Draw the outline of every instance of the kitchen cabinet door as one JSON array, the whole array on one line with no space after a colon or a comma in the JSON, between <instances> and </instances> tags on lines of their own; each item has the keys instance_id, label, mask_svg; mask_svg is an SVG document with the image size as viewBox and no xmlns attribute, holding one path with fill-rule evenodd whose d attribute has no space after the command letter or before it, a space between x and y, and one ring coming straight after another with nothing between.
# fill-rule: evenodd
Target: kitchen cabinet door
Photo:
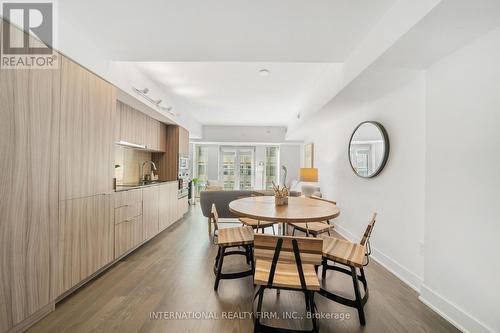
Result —
<instances>
[{"instance_id":1,"label":"kitchen cabinet door","mask_svg":"<svg viewBox=\"0 0 500 333\"><path fill-rule=\"evenodd\" d=\"M58 286L59 294L62 294L112 261L114 257L114 205L113 195L98 195L90 197L61 201L59 205L59 282Z\"/></svg>"},{"instance_id":2,"label":"kitchen cabinet door","mask_svg":"<svg viewBox=\"0 0 500 333\"><path fill-rule=\"evenodd\" d=\"M171 206L171 184L160 185L159 190L159 230L161 231L165 229L172 224L172 217L170 212Z\"/></svg>"},{"instance_id":3,"label":"kitchen cabinet door","mask_svg":"<svg viewBox=\"0 0 500 333\"><path fill-rule=\"evenodd\" d=\"M185 197L178 199L177 206L177 215L178 213L177 220L182 219L187 212L188 210L188 198L186 195Z\"/></svg>"},{"instance_id":4,"label":"kitchen cabinet door","mask_svg":"<svg viewBox=\"0 0 500 333\"><path fill-rule=\"evenodd\" d=\"M159 150L162 152L166 152L167 150L167 125L163 123L160 123L159 132Z\"/></svg>"},{"instance_id":5,"label":"kitchen cabinet door","mask_svg":"<svg viewBox=\"0 0 500 333\"><path fill-rule=\"evenodd\" d=\"M148 150L160 151L160 122L152 118L148 118L148 130L147 132L148 136L148 140L146 144Z\"/></svg>"},{"instance_id":6,"label":"kitchen cabinet door","mask_svg":"<svg viewBox=\"0 0 500 333\"><path fill-rule=\"evenodd\" d=\"M115 259L119 258L119 257L128 252L140 244L143 240L142 231L143 233L142 216L136 216L136 217L121 222L115 225L115 248L114 246Z\"/></svg>"},{"instance_id":7,"label":"kitchen cabinet door","mask_svg":"<svg viewBox=\"0 0 500 333\"><path fill-rule=\"evenodd\" d=\"M55 277L53 273L56 250L54 244L56 237L58 201L59 147L59 110L60 70L20 69L1 69L0 71L0 200L0 295L0 332L6 331L43 308L56 298L52 288L55 283ZM0 18L0 30L3 22Z\"/></svg>"},{"instance_id":8,"label":"kitchen cabinet door","mask_svg":"<svg viewBox=\"0 0 500 333\"><path fill-rule=\"evenodd\" d=\"M147 145L149 141L149 128L148 121L149 117L142 113L136 110L130 106L118 100L117 105L119 110L120 120L120 140L131 143L141 145Z\"/></svg>"},{"instance_id":9,"label":"kitchen cabinet door","mask_svg":"<svg viewBox=\"0 0 500 333\"><path fill-rule=\"evenodd\" d=\"M181 127L179 127L179 154L181 155L188 156L189 154L189 133L185 128Z\"/></svg>"},{"instance_id":10,"label":"kitchen cabinet door","mask_svg":"<svg viewBox=\"0 0 500 333\"><path fill-rule=\"evenodd\" d=\"M159 186L152 186L143 189L143 240L147 240L155 236L159 231Z\"/></svg>"},{"instance_id":11,"label":"kitchen cabinet door","mask_svg":"<svg viewBox=\"0 0 500 333\"><path fill-rule=\"evenodd\" d=\"M92 196L99 194L108 194L113 191L114 161L114 136L116 116L116 89L112 85L65 57L61 57L61 90L60 173L59 181L60 193L60 200L65 200Z\"/></svg>"},{"instance_id":12,"label":"kitchen cabinet door","mask_svg":"<svg viewBox=\"0 0 500 333\"><path fill-rule=\"evenodd\" d=\"M143 192L142 189L132 189L132 190L117 192L114 193L114 207L117 208L130 205L136 203L140 202L142 206L142 196Z\"/></svg>"},{"instance_id":13,"label":"kitchen cabinet door","mask_svg":"<svg viewBox=\"0 0 500 333\"><path fill-rule=\"evenodd\" d=\"M178 211L177 213L178 205L178 197L177 199L178 193L178 184L177 182L173 182L171 183L170 184L170 211L169 209L171 223L175 223L178 219Z\"/></svg>"}]
</instances>

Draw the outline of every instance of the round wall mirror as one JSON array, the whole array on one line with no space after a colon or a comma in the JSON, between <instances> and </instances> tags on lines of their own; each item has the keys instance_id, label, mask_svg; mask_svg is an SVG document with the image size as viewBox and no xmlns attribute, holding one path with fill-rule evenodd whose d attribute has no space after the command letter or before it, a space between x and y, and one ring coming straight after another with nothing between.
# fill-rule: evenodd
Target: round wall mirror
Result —
<instances>
[{"instance_id":1,"label":"round wall mirror","mask_svg":"<svg viewBox=\"0 0 500 333\"><path fill-rule=\"evenodd\" d=\"M349 144L349 161L354 172L359 176L363 178L370 178L374 177L380 173L384 167L387 161L389 153L389 141L387 133L385 129L380 123L373 121L366 121L358 125L352 133Z\"/></svg>"}]
</instances>

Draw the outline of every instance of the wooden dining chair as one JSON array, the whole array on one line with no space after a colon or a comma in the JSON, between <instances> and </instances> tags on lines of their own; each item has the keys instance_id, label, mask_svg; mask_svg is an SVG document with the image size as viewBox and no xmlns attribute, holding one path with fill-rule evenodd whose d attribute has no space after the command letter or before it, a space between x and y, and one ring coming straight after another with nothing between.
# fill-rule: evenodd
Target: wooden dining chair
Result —
<instances>
[{"instance_id":1,"label":"wooden dining chair","mask_svg":"<svg viewBox=\"0 0 500 333\"><path fill-rule=\"evenodd\" d=\"M221 279L235 279L253 275L254 269L254 262L252 249L254 233L252 228L247 226L239 227L234 227L219 229L218 226L218 212L214 203L211 210L211 217L213 220L215 228L213 242L217 244L218 248L218 252L214 264L214 269L215 279L214 290L217 291ZM250 269L243 271L232 273L222 273L224 257L231 255L245 255L247 265L250 265ZM225 251L229 249L233 249L230 251ZM214 241L216 237L218 241Z\"/></svg>"},{"instance_id":2,"label":"wooden dining chair","mask_svg":"<svg viewBox=\"0 0 500 333\"><path fill-rule=\"evenodd\" d=\"M258 232L259 228L263 234L264 233L264 229L267 228L271 227L272 229L273 235L275 235L275 233L274 226L275 222L262 221L250 218L240 218L239 220L243 225L251 227L257 232Z\"/></svg>"},{"instance_id":3,"label":"wooden dining chair","mask_svg":"<svg viewBox=\"0 0 500 333\"><path fill-rule=\"evenodd\" d=\"M295 235L295 231L298 230L305 233L308 238L310 234L311 236L316 237L321 234L326 233L329 235L331 235L330 231L334 228L334 225L331 225L329 220L321 222L294 223L289 224L293 227L292 235ZM312 199L318 200L330 203L336 205L336 201L332 201L315 196L311 196L311 200Z\"/></svg>"},{"instance_id":4,"label":"wooden dining chair","mask_svg":"<svg viewBox=\"0 0 500 333\"><path fill-rule=\"evenodd\" d=\"M315 316L316 306L314 300L314 292L320 290L319 280L316 272L317 266L321 264L322 256L322 248L323 240L320 238L313 238L282 236L276 236L264 234L254 234L254 249L255 265L254 284L259 287L255 296L258 302L256 311L254 332L263 331L267 332L272 331L285 331L282 329L262 324L261 319L262 307L265 289L280 289L304 292L305 297L306 309L310 314L310 318L312 318L312 332L318 332L318 323ZM285 330L289 333L293 330Z\"/></svg>"},{"instance_id":5,"label":"wooden dining chair","mask_svg":"<svg viewBox=\"0 0 500 333\"><path fill-rule=\"evenodd\" d=\"M376 220L377 213L374 213L359 244L333 237L324 237L322 267L322 277L323 283L319 294L331 300L347 306L357 308L360 324L364 326L366 323L364 312L364 306L367 301L369 295L367 282L364 270L364 266L368 265L371 252L370 239ZM334 270L349 275L351 275L354 287L355 299L349 299L331 292L324 288L324 281L326 277L327 270ZM359 281L361 281L364 291L364 295L362 298L359 288ZM332 261L334 265L329 265L327 261ZM340 264L344 266L343 268L335 264ZM360 275L356 272L359 268ZM344 268L347 265L348 269Z\"/></svg>"}]
</instances>

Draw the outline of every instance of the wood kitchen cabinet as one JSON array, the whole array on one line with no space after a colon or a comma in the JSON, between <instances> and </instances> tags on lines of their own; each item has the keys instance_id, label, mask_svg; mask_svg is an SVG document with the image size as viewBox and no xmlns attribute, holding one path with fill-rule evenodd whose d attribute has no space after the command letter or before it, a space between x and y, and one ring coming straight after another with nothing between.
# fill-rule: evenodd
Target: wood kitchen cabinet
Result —
<instances>
[{"instance_id":1,"label":"wood kitchen cabinet","mask_svg":"<svg viewBox=\"0 0 500 333\"><path fill-rule=\"evenodd\" d=\"M55 293L52 287L56 281L54 275L56 248L56 234L58 210L59 138L59 124L60 110L59 106L60 78L60 70L14 69L9 70L1 68L0 76L0 206L0 332L4 332L25 321L29 316L52 311ZM3 26L0 18L0 32Z\"/></svg>"},{"instance_id":2,"label":"wood kitchen cabinet","mask_svg":"<svg viewBox=\"0 0 500 333\"><path fill-rule=\"evenodd\" d=\"M59 266L58 295L62 294L78 284L78 283L87 278L114 259L114 207L113 195L106 194L83 198L61 201L59 205Z\"/></svg>"},{"instance_id":3,"label":"wood kitchen cabinet","mask_svg":"<svg viewBox=\"0 0 500 333\"><path fill-rule=\"evenodd\" d=\"M143 228L142 219L143 197L142 199L143 189L135 189L127 191L115 193L115 228L114 251L114 258L117 259L136 247L143 242Z\"/></svg>"},{"instance_id":4,"label":"wood kitchen cabinet","mask_svg":"<svg viewBox=\"0 0 500 333\"><path fill-rule=\"evenodd\" d=\"M189 132L185 129L176 125L166 125L166 153L154 153L152 157L158 169L158 174L161 180L166 181L172 181L178 179L179 168L178 164L180 155L185 156L189 156Z\"/></svg>"},{"instance_id":5,"label":"wood kitchen cabinet","mask_svg":"<svg viewBox=\"0 0 500 333\"><path fill-rule=\"evenodd\" d=\"M177 200L177 220L181 219L188 211L189 207L188 201L188 197L186 196Z\"/></svg>"},{"instance_id":6,"label":"wood kitchen cabinet","mask_svg":"<svg viewBox=\"0 0 500 333\"><path fill-rule=\"evenodd\" d=\"M148 117L144 114L136 110L130 106L117 100L117 109L119 114L120 122L120 140L123 141L139 145L146 145L147 138L148 122Z\"/></svg>"},{"instance_id":7,"label":"wood kitchen cabinet","mask_svg":"<svg viewBox=\"0 0 500 333\"><path fill-rule=\"evenodd\" d=\"M125 253L157 234L159 230L160 194L158 186L117 195L113 192L114 160L114 143L120 139L134 143L143 143L159 151L167 151L167 126L134 110L120 107L120 117L117 113L116 88L109 83L67 58L58 54L59 68L52 70L28 69L0 69L0 263L0 333L8 331L20 331L54 309L56 298L63 296ZM171 218L162 221L162 226L170 224L177 219L177 182L167 184L169 191L161 197L169 202L168 209L162 207L162 214ZM0 18L0 31L4 24Z\"/></svg>"},{"instance_id":8,"label":"wood kitchen cabinet","mask_svg":"<svg viewBox=\"0 0 500 333\"><path fill-rule=\"evenodd\" d=\"M113 191L114 161L114 135L116 116L116 88L107 82L65 57L61 57L61 118L60 125L60 174L59 178L60 200L65 200L92 196L99 194L108 194Z\"/></svg>"},{"instance_id":9,"label":"wood kitchen cabinet","mask_svg":"<svg viewBox=\"0 0 500 333\"><path fill-rule=\"evenodd\" d=\"M115 232L114 251L115 259L117 259L128 252L129 252L143 242L143 232L142 215L129 219L121 222L115 225Z\"/></svg>"},{"instance_id":10,"label":"wood kitchen cabinet","mask_svg":"<svg viewBox=\"0 0 500 333\"><path fill-rule=\"evenodd\" d=\"M159 214L159 230L161 231L165 229L178 220L177 217L177 204L178 182L171 182L160 186L160 191Z\"/></svg>"},{"instance_id":11,"label":"wood kitchen cabinet","mask_svg":"<svg viewBox=\"0 0 500 333\"><path fill-rule=\"evenodd\" d=\"M160 140L159 145L159 151L164 152L168 151L167 150L167 125L163 123L160 123L159 132L159 136Z\"/></svg>"},{"instance_id":12,"label":"wood kitchen cabinet","mask_svg":"<svg viewBox=\"0 0 500 333\"><path fill-rule=\"evenodd\" d=\"M152 118L124 103L120 101L117 101L117 108L119 116L119 139L115 141L123 141L139 145L145 146L147 150L162 152L166 151L166 125Z\"/></svg>"},{"instance_id":13,"label":"wood kitchen cabinet","mask_svg":"<svg viewBox=\"0 0 500 333\"><path fill-rule=\"evenodd\" d=\"M179 129L179 154L184 156L188 156L189 154L189 133L186 129L182 127L178 127Z\"/></svg>"},{"instance_id":14,"label":"wood kitchen cabinet","mask_svg":"<svg viewBox=\"0 0 500 333\"><path fill-rule=\"evenodd\" d=\"M159 231L159 186L151 186L143 189L143 240L147 240L155 236Z\"/></svg>"}]
</instances>

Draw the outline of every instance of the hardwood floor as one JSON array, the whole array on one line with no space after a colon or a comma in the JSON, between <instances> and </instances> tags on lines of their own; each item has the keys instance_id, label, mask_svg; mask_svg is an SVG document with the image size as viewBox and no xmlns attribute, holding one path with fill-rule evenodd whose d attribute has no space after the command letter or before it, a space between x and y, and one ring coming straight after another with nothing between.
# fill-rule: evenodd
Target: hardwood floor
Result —
<instances>
[{"instance_id":1,"label":"hardwood floor","mask_svg":"<svg viewBox=\"0 0 500 333\"><path fill-rule=\"evenodd\" d=\"M212 269L217 247L210 244L207 234L206 218L202 216L200 206L195 205L183 220L178 222L68 298L57 304L55 311L31 328L30 332L236 332L253 332L253 323L250 316L254 289L251 277L233 280L221 280L218 293L213 291L214 275ZM320 332L457 332L459 331L419 301L415 292L372 260L366 271L370 292L370 297L365 307L367 323L366 327L361 327L355 310L329 301L319 295L315 296L319 311L325 313L337 313L350 319L320 319ZM273 290L265 293L263 310L272 312L297 311L299 316L304 312L304 298L302 294L284 291L278 296ZM329 286L350 296L353 294L350 277L329 270L327 277ZM202 312L208 316L215 315L219 319L149 319L152 311L167 312L165 316L171 316L170 312L187 312L186 316L194 316L194 312ZM224 271L240 270L245 260L239 256L229 256L224 263ZM272 324L297 328L302 327L303 321L290 319L277 321L271 320ZM227 319L228 315L240 315L246 319Z\"/></svg>"}]
</instances>

